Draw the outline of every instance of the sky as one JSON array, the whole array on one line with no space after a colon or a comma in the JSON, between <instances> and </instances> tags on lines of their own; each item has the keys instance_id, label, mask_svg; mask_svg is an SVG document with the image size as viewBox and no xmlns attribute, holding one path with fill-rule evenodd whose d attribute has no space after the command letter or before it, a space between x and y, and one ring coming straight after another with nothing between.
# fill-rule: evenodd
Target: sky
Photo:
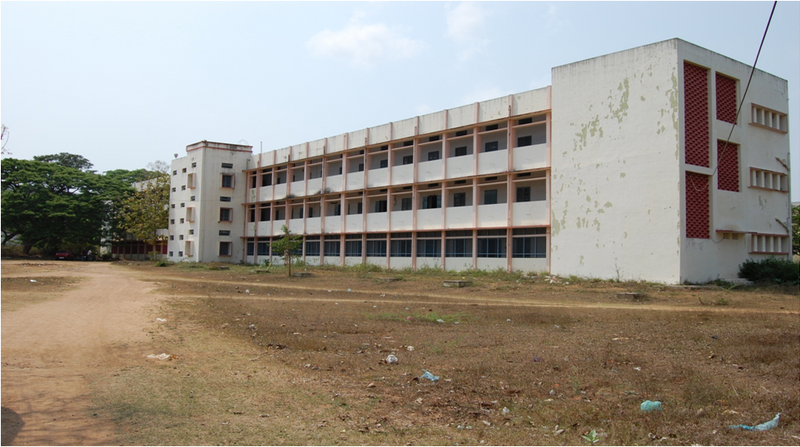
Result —
<instances>
[{"instance_id":1,"label":"sky","mask_svg":"<svg viewBox=\"0 0 800 447\"><path fill-rule=\"evenodd\" d=\"M4 148L16 159L65 152L86 156L98 171L141 168L156 160L170 161L175 153L183 156L187 145L203 140L248 144L267 151L548 85L552 67L677 37L748 64L753 64L773 2L219 2L0 2L0 117L9 130ZM779 2L757 67L789 81L789 132L800 128L800 2ZM793 172L800 172L800 141L790 132ZM800 200L800 175L792 175L793 200Z\"/></svg>"}]
</instances>

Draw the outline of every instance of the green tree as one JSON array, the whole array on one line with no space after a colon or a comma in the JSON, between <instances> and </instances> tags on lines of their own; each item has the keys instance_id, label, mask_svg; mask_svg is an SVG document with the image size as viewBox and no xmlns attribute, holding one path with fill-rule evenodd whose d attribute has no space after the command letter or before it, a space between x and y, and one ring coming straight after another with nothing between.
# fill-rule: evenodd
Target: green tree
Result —
<instances>
[{"instance_id":1,"label":"green tree","mask_svg":"<svg viewBox=\"0 0 800 447\"><path fill-rule=\"evenodd\" d=\"M153 177L138 184L131 193L120 202L118 216L120 228L140 240L145 241L153 246L152 259L156 260L156 244L163 240L163 236L158 234L158 230L168 228L168 210L170 179L166 173L152 173Z\"/></svg>"},{"instance_id":2,"label":"green tree","mask_svg":"<svg viewBox=\"0 0 800 447\"><path fill-rule=\"evenodd\" d=\"M792 251L794 255L800 255L800 205L796 205L792 207Z\"/></svg>"},{"instance_id":3,"label":"green tree","mask_svg":"<svg viewBox=\"0 0 800 447\"><path fill-rule=\"evenodd\" d=\"M111 208L109 193L115 186L99 175L56 163L8 158L2 160L2 244L17 236L23 245L23 253L28 254L35 245L48 251L54 251L65 245L79 246L96 245L100 242L103 227Z\"/></svg>"},{"instance_id":4,"label":"green tree","mask_svg":"<svg viewBox=\"0 0 800 447\"><path fill-rule=\"evenodd\" d=\"M271 249L273 253L282 253L284 264L288 266L288 276L292 276L292 262L296 252L302 248L302 237L298 235L292 235L290 230L286 225L282 225L281 229L283 233L283 237L280 239L271 243Z\"/></svg>"},{"instance_id":5,"label":"green tree","mask_svg":"<svg viewBox=\"0 0 800 447\"><path fill-rule=\"evenodd\" d=\"M94 166L91 162L83 156L79 155L62 152L63 153L49 155L37 156L33 156L33 160L48 163L53 163L65 167L76 169L87 172L95 172L89 170Z\"/></svg>"}]
</instances>

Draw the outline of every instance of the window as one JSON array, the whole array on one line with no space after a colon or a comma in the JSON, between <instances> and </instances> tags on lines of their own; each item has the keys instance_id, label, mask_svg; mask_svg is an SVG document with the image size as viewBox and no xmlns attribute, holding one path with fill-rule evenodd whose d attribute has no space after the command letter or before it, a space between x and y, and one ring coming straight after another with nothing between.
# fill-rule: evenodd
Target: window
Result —
<instances>
[{"instance_id":1,"label":"window","mask_svg":"<svg viewBox=\"0 0 800 447\"><path fill-rule=\"evenodd\" d=\"M361 214L362 214L363 210L363 203L360 201L354 203L350 203L348 207L348 215Z\"/></svg>"},{"instance_id":2,"label":"window","mask_svg":"<svg viewBox=\"0 0 800 447\"><path fill-rule=\"evenodd\" d=\"M262 187L271 186L272 184L272 174L270 173L266 173L268 174L263 174L261 177L261 185Z\"/></svg>"},{"instance_id":3,"label":"window","mask_svg":"<svg viewBox=\"0 0 800 447\"><path fill-rule=\"evenodd\" d=\"M457 131L455 134L456 137L464 136L468 135L468 131L466 130L460 130L462 131Z\"/></svg>"},{"instance_id":4,"label":"window","mask_svg":"<svg viewBox=\"0 0 800 447\"><path fill-rule=\"evenodd\" d=\"M258 242L257 247L257 255L260 256L267 256L270 254L269 249L269 243L267 242Z\"/></svg>"},{"instance_id":5,"label":"window","mask_svg":"<svg viewBox=\"0 0 800 447\"><path fill-rule=\"evenodd\" d=\"M364 163L359 163L358 166L358 170L356 171L360 172L363 172L364 170Z\"/></svg>"},{"instance_id":6,"label":"window","mask_svg":"<svg viewBox=\"0 0 800 447\"><path fill-rule=\"evenodd\" d=\"M544 228L523 228L521 229L512 229L513 236L512 241L512 258L546 258L546 236Z\"/></svg>"},{"instance_id":7,"label":"window","mask_svg":"<svg viewBox=\"0 0 800 447\"><path fill-rule=\"evenodd\" d=\"M170 224L175 224L175 219L170 219Z\"/></svg>"},{"instance_id":8,"label":"window","mask_svg":"<svg viewBox=\"0 0 800 447\"><path fill-rule=\"evenodd\" d=\"M497 190L485 190L484 193L484 204L488 205L491 204L497 204Z\"/></svg>"},{"instance_id":9,"label":"window","mask_svg":"<svg viewBox=\"0 0 800 447\"><path fill-rule=\"evenodd\" d=\"M384 159L379 161L379 168L387 168L388 166L388 159Z\"/></svg>"},{"instance_id":10,"label":"window","mask_svg":"<svg viewBox=\"0 0 800 447\"><path fill-rule=\"evenodd\" d=\"M220 221L225 221L230 222L232 219L232 209L230 208L220 208Z\"/></svg>"},{"instance_id":11,"label":"window","mask_svg":"<svg viewBox=\"0 0 800 447\"><path fill-rule=\"evenodd\" d=\"M320 256L320 236L306 236L305 247L305 256Z\"/></svg>"},{"instance_id":12,"label":"window","mask_svg":"<svg viewBox=\"0 0 800 447\"><path fill-rule=\"evenodd\" d=\"M459 207L466 206L466 193L461 192L463 193L454 193L453 196L453 206L455 207Z\"/></svg>"},{"instance_id":13,"label":"window","mask_svg":"<svg viewBox=\"0 0 800 447\"><path fill-rule=\"evenodd\" d=\"M182 185L181 188L181 190L186 190L186 185Z\"/></svg>"},{"instance_id":14,"label":"window","mask_svg":"<svg viewBox=\"0 0 800 447\"><path fill-rule=\"evenodd\" d=\"M257 186L257 176L253 176L252 178L251 176L251 188L256 188Z\"/></svg>"},{"instance_id":15,"label":"window","mask_svg":"<svg viewBox=\"0 0 800 447\"><path fill-rule=\"evenodd\" d=\"M391 250L390 255L393 257L412 257L412 244L411 233L397 233L391 235Z\"/></svg>"},{"instance_id":16,"label":"window","mask_svg":"<svg viewBox=\"0 0 800 447\"><path fill-rule=\"evenodd\" d=\"M506 258L506 230L478 230L478 239L477 256L483 258Z\"/></svg>"},{"instance_id":17,"label":"window","mask_svg":"<svg viewBox=\"0 0 800 447\"><path fill-rule=\"evenodd\" d=\"M188 233L191 235L194 235L194 229L189 229Z\"/></svg>"},{"instance_id":18,"label":"window","mask_svg":"<svg viewBox=\"0 0 800 447\"><path fill-rule=\"evenodd\" d=\"M174 240L174 235L170 235L169 238L169 240Z\"/></svg>"},{"instance_id":19,"label":"window","mask_svg":"<svg viewBox=\"0 0 800 447\"><path fill-rule=\"evenodd\" d=\"M429 142L438 141L440 140L440 135L435 135L437 136L432 136L428 138L428 140Z\"/></svg>"},{"instance_id":20,"label":"window","mask_svg":"<svg viewBox=\"0 0 800 447\"><path fill-rule=\"evenodd\" d=\"M221 167L227 169L233 168L233 164L231 163L223 163L222 162Z\"/></svg>"},{"instance_id":21,"label":"window","mask_svg":"<svg viewBox=\"0 0 800 447\"><path fill-rule=\"evenodd\" d=\"M517 147L521 147L528 146L532 145L532 136L528 135L529 136L524 136L518 137L517 142Z\"/></svg>"},{"instance_id":22,"label":"window","mask_svg":"<svg viewBox=\"0 0 800 447\"><path fill-rule=\"evenodd\" d=\"M176 192L177 191L176 187L172 187L172 192Z\"/></svg>"},{"instance_id":23,"label":"window","mask_svg":"<svg viewBox=\"0 0 800 447\"><path fill-rule=\"evenodd\" d=\"M197 164L196 162L192 162L191 166L192 168L196 168Z\"/></svg>"},{"instance_id":24,"label":"window","mask_svg":"<svg viewBox=\"0 0 800 447\"><path fill-rule=\"evenodd\" d=\"M517 124L519 125L530 124L533 122L533 118L531 117L527 118L526 118L518 120Z\"/></svg>"},{"instance_id":25,"label":"window","mask_svg":"<svg viewBox=\"0 0 800 447\"><path fill-rule=\"evenodd\" d=\"M182 224L186 221L185 220L184 218L180 218L179 222Z\"/></svg>"},{"instance_id":26,"label":"window","mask_svg":"<svg viewBox=\"0 0 800 447\"><path fill-rule=\"evenodd\" d=\"M499 126L498 124L494 124L485 127L485 131L489 131L496 130L500 127Z\"/></svg>"},{"instance_id":27,"label":"window","mask_svg":"<svg viewBox=\"0 0 800 447\"><path fill-rule=\"evenodd\" d=\"M340 216L341 214L341 204L339 203L337 203L333 205L333 216Z\"/></svg>"},{"instance_id":28,"label":"window","mask_svg":"<svg viewBox=\"0 0 800 447\"><path fill-rule=\"evenodd\" d=\"M753 104L751 111L751 124L782 133L787 133L788 131L787 115L786 114Z\"/></svg>"},{"instance_id":29,"label":"window","mask_svg":"<svg viewBox=\"0 0 800 447\"><path fill-rule=\"evenodd\" d=\"M360 234L346 234L345 251L345 256L350 257L361 257L362 253L362 243Z\"/></svg>"},{"instance_id":30,"label":"window","mask_svg":"<svg viewBox=\"0 0 800 447\"><path fill-rule=\"evenodd\" d=\"M184 240L184 235L179 235L179 240Z\"/></svg>"},{"instance_id":31,"label":"window","mask_svg":"<svg viewBox=\"0 0 800 447\"><path fill-rule=\"evenodd\" d=\"M174 252L173 251L169 251L169 256L172 257Z\"/></svg>"},{"instance_id":32,"label":"window","mask_svg":"<svg viewBox=\"0 0 800 447\"><path fill-rule=\"evenodd\" d=\"M430 209L441 208L441 195L429 195L422 198L422 209Z\"/></svg>"},{"instance_id":33,"label":"window","mask_svg":"<svg viewBox=\"0 0 800 447\"><path fill-rule=\"evenodd\" d=\"M231 251L232 243L230 242L220 242L219 245L219 256L231 256Z\"/></svg>"},{"instance_id":34,"label":"window","mask_svg":"<svg viewBox=\"0 0 800 447\"><path fill-rule=\"evenodd\" d=\"M428 153L428 161L440 160L440 155L439 151L432 151Z\"/></svg>"},{"instance_id":35,"label":"window","mask_svg":"<svg viewBox=\"0 0 800 447\"><path fill-rule=\"evenodd\" d=\"M383 212L387 212L387 200L379 200L375 202L375 207L374 212L379 213Z\"/></svg>"},{"instance_id":36,"label":"window","mask_svg":"<svg viewBox=\"0 0 800 447\"><path fill-rule=\"evenodd\" d=\"M771 171L755 168L751 168L750 173L750 187L755 188L760 188L777 191L788 192L789 183L788 182L788 176L783 173Z\"/></svg>"},{"instance_id":37,"label":"window","mask_svg":"<svg viewBox=\"0 0 800 447\"><path fill-rule=\"evenodd\" d=\"M441 257L441 232L420 232L417 236L417 257Z\"/></svg>"},{"instance_id":38,"label":"window","mask_svg":"<svg viewBox=\"0 0 800 447\"><path fill-rule=\"evenodd\" d=\"M406 198L401 198L401 210L404 211L408 210L412 210L412 198L408 197Z\"/></svg>"},{"instance_id":39,"label":"window","mask_svg":"<svg viewBox=\"0 0 800 447\"><path fill-rule=\"evenodd\" d=\"M774 254L785 255L790 253L791 248L789 245L789 237L785 235L778 235L753 233L751 236L751 240L750 253L759 254Z\"/></svg>"},{"instance_id":40,"label":"window","mask_svg":"<svg viewBox=\"0 0 800 447\"><path fill-rule=\"evenodd\" d=\"M402 156L402 164L405 165L413 164L413 155Z\"/></svg>"},{"instance_id":41,"label":"window","mask_svg":"<svg viewBox=\"0 0 800 447\"><path fill-rule=\"evenodd\" d=\"M292 208L291 211L291 219L302 219L303 217L303 209L304 208L301 207L297 208Z\"/></svg>"},{"instance_id":42,"label":"window","mask_svg":"<svg viewBox=\"0 0 800 447\"><path fill-rule=\"evenodd\" d=\"M413 144L413 140L411 140L403 142L403 146L412 146Z\"/></svg>"},{"instance_id":43,"label":"window","mask_svg":"<svg viewBox=\"0 0 800 447\"><path fill-rule=\"evenodd\" d=\"M516 202L527 202L531 201L531 188L526 186L527 187L516 187Z\"/></svg>"},{"instance_id":44,"label":"window","mask_svg":"<svg viewBox=\"0 0 800 447\"><path fill-rule=\"evenodd\" d=\"M171 208L174 209L175 209L175 204L171 204Z\"/></svg>"},{"instance_id":45,"label":"window","mask_svg":"<svg viewBox=\"0 0 800 447\"><path fill-rule=\"evenodd\" d=\"M181 208L185 208L185 203L181 203L180 206Z\"/></svg>"},{"instance_id":46,"label":"window","mask_svg":"<svg viewBox=\"0 0 800 447\"><path fill-rule=\"evenodd\" d=\"M386 233L377 233L375 234L368 234L366 244L366 257L385 257L387 254L387 250Z\"/></svg>"},{"instance_id":47,"label":"window","mask_svg":"<svg viewBox=\"0 0 800 447\"><path fill-rule=\"evenodd\" d=\"M446 257L472 257L472 231L466 230L459 231L450 231L446 232Z\"/></svg>"},{"instance_id":48,"label":"window","mask_svg":"<svg viewBox=\"0 0 800 447\"><path fill-rule=\"evenodd\" d=\"M191 196L190 199L190 201L194 201L196 200L195 197L196 196Z\"/></svg>"},{"instance_id":49,"label":"window","mask_svg":"<svg viewBox=\"0 0 800 447\"><path fill-rule=\"evenodd\" d=\"M175 175L177 175L177 170L173 170L172 174Z\"/></svg>"},{"instance_id":50,"label":"window","mask_svg":"<svg viewBox=\"0 0 800 447\"><path fill-rule=\"evenodd\" d=\"M182 168L182 173L186 173L187 172L187 168Z\"/></svg>"},{"instance_id":51,"label":"window","mask_svg":"<svg viewBox=\"0 0 800 447\"><path fill-rule=\"evenodd\" d=\"M283 220L284 212L284 208L280 207L282 208L275 208L275 220Z\"/></svg>"},{"instance_id":52,"label":"window","mask_svg":"<svg viewBox=\"0 0 800 447\"><path fill-rule=\"evenodd\" d=\"M270 219L270 208L261 208L260 211L260 221L269 221Z\"/></svg>"},{"instance_id":53,"label":"window","mask_svg":"<svg viewBox=\"0 0 800 447\"><path fill-rule=\"evenodd\" d=\"M222 177L222 187L225 188L233 188L233 179L234 179L233 175L223 174Z\"/></svg>"},{"instance_id":54,"label":"window","mask_svg":"<svg viewBox=\"0 0 800 447\"><path fill-rule=\"evenodd\" d=\"M484 152L493 152L498 150L499 146L498 142L497 141L493 141L491 142L486 142L484 148Z\"/></svg>"},{"instance_id":55,"label":"window","mask_svg":"<svg viewBox=\"0 0 800 447\"><path fill-rule=\"evenodd\" d=\"M340 236L336 235L325 235L325 241L324 246L325 256L336 257L340 256L341 252L341 245Z\"/></svg>"},{"instance_id":56,"label":"window","mask_svg":"<svg viewBox=\"0 0 800 447\"><path fill-rule=\"evenodd\" d=\"M254 242L250 241L248 241L246 247L247 252L247 256L251 256L254 255L255 248L254 245L255 245Z\"/></svg>"},{"instance_id":57,"label":"window","mask_svg":"<svg viewBox=\"0 0 800 447\"><path fill-rule=\"evenodd\" d=\"M248 209L249 213L248 214L249 218L248 222L255 222L256 214L256 212L255 207L251 207Z\"/></svg>"},{"instance_id":58,"label":"window","mask_svg":"<svg viewBox=\"0 0 800 447\"><path fill-rule=\"evenodd\" d=\"M468 155L468 151L467 146L462 146L460 147L456 147L455 150L455 157L464 156Z\"/></svg>"},{"instance_id":59,"label":"window","mask_svg":"<svg viewBox=\"0 0 800 447\"><path fill-rule=\"evenodd\" d=\"M229 236L231 234L230 230L219 230L218 235L221 236Z\"/></svg>"},{"instance_id":60,"label":"window","mask_svg":"<svg viewBox=\"0 0 800 447\"><path fill-rule=\"evenodd\" d=\"M183 255L183 251L179 251L178 254L179 257L182 257Z\"/></svg>"}]
</instances>

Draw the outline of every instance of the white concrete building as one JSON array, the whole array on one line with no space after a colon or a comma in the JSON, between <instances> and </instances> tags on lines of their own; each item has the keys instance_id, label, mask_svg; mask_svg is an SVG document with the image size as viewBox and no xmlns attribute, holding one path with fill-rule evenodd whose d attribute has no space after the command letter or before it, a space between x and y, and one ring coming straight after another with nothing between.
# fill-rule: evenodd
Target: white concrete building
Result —
<instances>
[{"instance_id":1,"label":"white concrete building","mask_svg":"<svg viewBox=\"0 0 800 447\"><path fill-rule=\"evenodd\" d=\"M269 249L269 242L280 235L282 224L305 237L301 256L308 264L355 264L366 262L392 268L501 269L551 272L559 275L680 282L698 282L734 277L744 259L790 255L788 82L756 69L740 114L735 116L750 75L751 67L678 39L674 39L554 68L551 86L253 155L249 146L202 142L187 146L187 156L173 161L169 257L176 261L281 262Z\"/></svg>"}]
</instances>

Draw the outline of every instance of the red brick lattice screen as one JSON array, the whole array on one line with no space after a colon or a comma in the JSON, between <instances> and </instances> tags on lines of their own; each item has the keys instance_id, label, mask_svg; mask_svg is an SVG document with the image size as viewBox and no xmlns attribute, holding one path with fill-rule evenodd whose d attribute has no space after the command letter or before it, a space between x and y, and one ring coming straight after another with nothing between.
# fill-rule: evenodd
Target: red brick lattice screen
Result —
<instances>
[{"instance_id":1,"label":"red brick lattice screen","mask_svg":"<svg viewBox=\"0 0 800 447\"><path fill-rule=\"evenodd\" d=\"M710 235L709 226L709 201L708 176L687 171L685 188L686 190L686 238L694 238L709 239Z\"/></svg>"},{"instance_id":2,"label":"red brick lattice screen","mask_svg":"<svg viewBox=\"0 0 800 447\"><path fill-rule=\"evenodd\" d=\"M734 144L719 140L717 145L718 181L717 187L720 190L739 192L739 146Z\"/></svg>"},{"instance_id":3,"label":"red brick lattice screen","mask_svg":"<svg viewBox=\"0 0 800 447\"><path fill-rule=\"evenodd\" d=\"M708 106L708 90L707 79L709 70L684 62L684 93L685 115L685 162L692 165L709 167L709 129Z\"/></svg>"},{"instance_id":4,"label":"red brick lattice screen","mask_svg":"<svg viewBox=\"0 0 800 447\"><path fill-rule=\"evenodd\" d=\"M716 72L716 115L718 120L724 121L735 125L736 119L737 97L736 93L736 80L720 74Z\"/></svg>"}]
</instances>

